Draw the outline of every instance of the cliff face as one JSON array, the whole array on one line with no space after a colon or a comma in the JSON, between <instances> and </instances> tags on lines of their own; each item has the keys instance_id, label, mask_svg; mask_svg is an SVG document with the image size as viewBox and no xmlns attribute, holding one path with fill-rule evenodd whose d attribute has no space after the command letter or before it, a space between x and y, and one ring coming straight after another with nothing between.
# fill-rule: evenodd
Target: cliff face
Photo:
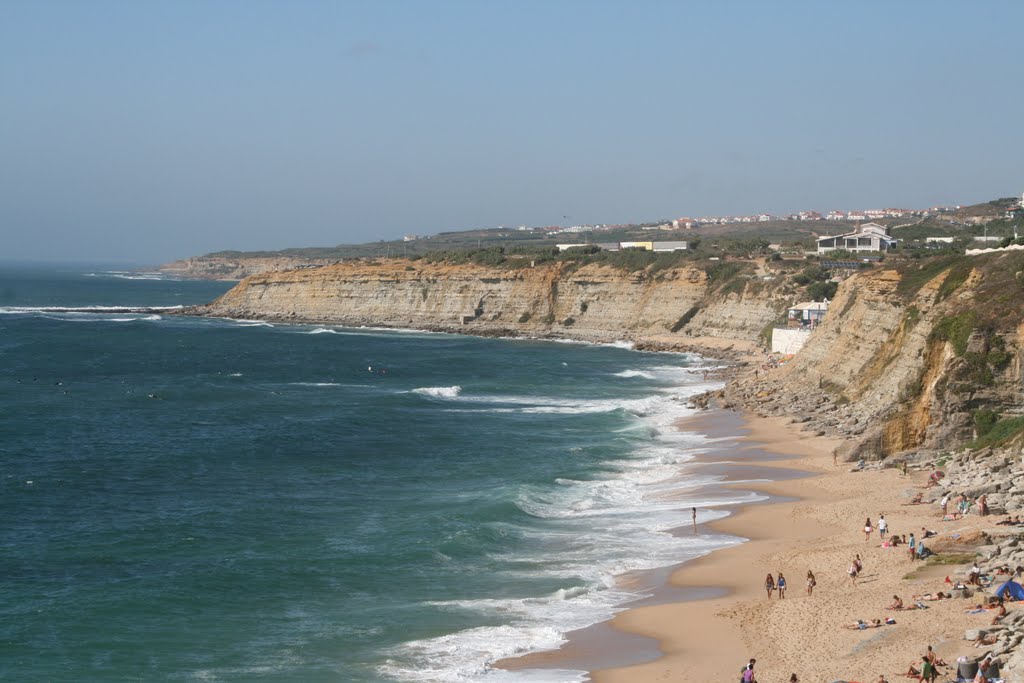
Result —
<instances>
[{"instance_id":1,"label":"cliff face","mask_svg":"<svg viewBox=\"0 0 1024 683\"><path fill-rule=\"evenodd\" d=\"M697 336L717 337L747 342L753 341L768 322L776 318L784 300L764 295L744 298L741 292L714 297L704 270L696 268L667 269L651 274L641 271L630 273L595 264L576 269L561 263L511 269L389 260L381 262L350 262L286 272L268 272L249 277L201 312L210 315L361 325L375 325L453 331L474 334L512 334L567 337L591 340L646 339L670 345Z\"/></svg>"},{"instance_id":2,"label":"cliff face","mask_svg":"<svg viewBox=\"0 0 1024 683\"><path fill-rule=\"evenodd\" d=\"M844 280L822 324L792 361L782 367L736 383L728 390L732 401L751 406L763 414L794 415L811 422L814 428L851 437L846 447L850 457L881 457L913 448L947 449L976 437L975 422L979 411L991 411L1002 418L1024 414L1024 386L1021 313L1024 291L1021 273L1024 260L1009 253L956 261L945 268L892 270L869 271Z\"/></svg>"}]
</instances>

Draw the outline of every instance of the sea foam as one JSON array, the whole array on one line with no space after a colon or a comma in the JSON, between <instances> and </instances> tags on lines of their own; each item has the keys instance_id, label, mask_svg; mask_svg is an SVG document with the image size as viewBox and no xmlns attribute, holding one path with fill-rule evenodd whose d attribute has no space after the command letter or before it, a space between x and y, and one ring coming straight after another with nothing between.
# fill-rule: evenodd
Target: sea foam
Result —
<instances>
[{"instance_id":1,"label":"sea foam","mask_svg":"<svg viewBox=\"0 0 1024 683\"><path fill-rule=\"evenodd\" d=\"M462 390L461 386L456 385L447 387L424 387L411 390L412 393L439 398L453 398L457 397L461 394Z\"/></svg>"}]
</instances>

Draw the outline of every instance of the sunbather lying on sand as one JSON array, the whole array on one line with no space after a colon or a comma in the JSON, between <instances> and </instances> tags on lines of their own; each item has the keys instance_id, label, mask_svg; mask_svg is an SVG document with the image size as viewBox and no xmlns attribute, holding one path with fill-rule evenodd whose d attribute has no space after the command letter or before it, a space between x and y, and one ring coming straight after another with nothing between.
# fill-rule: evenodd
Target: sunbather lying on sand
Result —
<instances>
[{"instance_id":1,"label":"sunbather lying on sand","mask_svg":"<svg viewBox=\"0 0 1024 683\"><path fill-rule=\"evenodd\" d=\"M1010 516L1005 520L1003 520L996 523L998 525L1015 525L1024 524L1024 521L1021 520L1019 516Z\"/></svg>"},{"instance_id":2,"label":"sunbather lying on sand","mask_svg":"<svg viewBox=\"0 0 1024 683\"><path fill-rule=\"evenodd\" d=\"M948 599L952 597L950 593L937 592L915 595L911 598L916 601L930 601Z\"/></svg>"},{"instance_id":3,"label":"sunbather lying on sand","mask_svg":"<svg viewBox=\"0 0 1024 683\"><path fill-rule=\"evenodd\" d=\"M858 620L849 624L844 625L843 628L854 630L863 630L869 628L877 628L883 625L882 619L873 619L867 622L862 620Z\"/></svg>"},{"instance_id":4,"label":"sunbather lying on sand","mask_svg":"<svg viewBox=\"0 0 1024 683\"><path fill-rule=\"evenodd\" d=\"M904 505L912 505L923 504L923 492L917 493L913 499L907 503L904 503Z\"/></svg>"}]
</instances>

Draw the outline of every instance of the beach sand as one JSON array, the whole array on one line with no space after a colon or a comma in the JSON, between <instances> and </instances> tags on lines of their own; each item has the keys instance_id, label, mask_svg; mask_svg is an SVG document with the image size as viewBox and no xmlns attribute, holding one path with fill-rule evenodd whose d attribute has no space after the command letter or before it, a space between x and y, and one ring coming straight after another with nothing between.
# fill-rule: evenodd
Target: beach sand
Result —
<instances>
[{"instance_id":1,"label":"beach sand","mask_svg":"<svg viewBox=\"0 0 1024 683\"><path fill-rule=\"evenodd\" d=\"M804 682L848 680L874 682L881 673L893 682L930 646L954 668L957 655L977 656L983 652L962 639L965 629L987 626L993 615L964 613L981 598L928 602L929 609L893 612L884 609L897 594L909 605L913 594L947 589L943 577L962 578L962 566L926 566L910 559L906 547L883 549L877 529L866 542L863 528L866 516L876 525L879 514L884 513L891 533L920 535L922 526L946 534L977 529L979 518L941 523L938 506L905 504L925 485L925 472L911 472L906 478L894 469L853 472L849 463L834 464L832 452L840 441L808 435L786 418L762 418L744 415L742 444L783 456L757 465L777 468L778 482L736 484L740 488L772 494L774 503L740 506L735 513L710 525L713 530L751 539L684 564L667 579L672 588L690 591L685 599L627 609L599 629L574 638L560 651L533 655L501 663L509 668L587 668L597 683L634 683L648 681L706 682L738 679L742 664L755 657L760 682L787 681L793 672ZM766 573L784 572L789 586L785 600L768 599L763 586ZM715 426L702 421L722 420L722 411L709 411L681 423L681 430L713 432ZM898 623L868 630L846 630L844 623L892 616ZM612 652L631 647L636 656L618 661L642 662L606 668ZM846 570L857 553L865 565L855 587ZM812 569L817 581L812 596L806 596L806 573ZM812 475L798 478L787 477L792 468ZM662 653L657 659L651 655L652 643ZM630 634L618 641L616 634Z\"/></svg>"}]
</instances>

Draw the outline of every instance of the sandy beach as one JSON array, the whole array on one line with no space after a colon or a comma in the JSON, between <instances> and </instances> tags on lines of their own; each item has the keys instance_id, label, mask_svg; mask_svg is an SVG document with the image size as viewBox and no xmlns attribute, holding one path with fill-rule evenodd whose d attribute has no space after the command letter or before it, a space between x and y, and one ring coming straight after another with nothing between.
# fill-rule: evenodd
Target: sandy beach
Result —
<instances>
[{"instance_id":1,"label":"sandy beach","mask_svg":"<svg viewBox=\"0 0 1024 683\"><path fill-rule=\"evenodd\" d=\"M721 586L729 590L726 596L631 609L617 615L612 624L615 629L656 639L664 656L647 664L594 671L593 680L603 683L673 680L699 683L737 678L743 663L755 656L760 681L787 681L793 672L803 681L876 681L880 674L893 681L931 645L947 663L964 654L976 656L981 652L962 640L964 630L989 623L992 613L965 614L975 600L927 601L928 609L892 612L885 609L897 594L909 605L911 595L944 589L947 574L956 580L958 567L911 561L905 548L883 548L877 530L866 541L863 527L866 516L875 524L883 512L891 533L909 534L925 527L945 535L976 528L977 518L944 523L935 505L907 505L913 494L925 485L926 473L912 471L906 478L894 469L851 472L850 463L833 464L832 451L839 442L802 433L785 419L746 417L746 443L790 457L767 466L807 470L812 477L753 486L755 490L800 500L742 507L736 514L712 524L715 529L749 538L749 542L713 553L683 566L669 578L673 586ZM767 598L763 586L766 573L784 572L789 586L785 599ZM849 630L842 627L856 620L895 617L896 624L868 630ZM855 586L846 570L857 553L865 566ZM806 594L806 571L813 570L817 582L811 597Z\"/></svg>"},{"instance_id":2,"label":"sandy beach","mask_svg":"<svg viewBox=\"0 0 1024 683\"><path fill-rule=\"evenodd\" d=\"M670 587L685 596L669 602L626 609L609 622L571 639L561 651L533 655L502 663L510 668L578 668L585 663L597 683L676 681L697 683L738 679L742 664L754 656L759 682L785 682L795 672L803 682L845 680L875 683L882 674L891 682L899 679L930 645L953 668L959 655L977 656L983 652L962 639L965 630L989 624L993 613L966 614L981 598L926 602L927 609L888 611L895 594L910 606L912 595L948 589L943 578L963 579L964 565L934 565L911 560L905 546L884 549L877 528L878 515L885 514L890 533L920 536L922 527L938 532L940 538L978 528L978 517L943 523L937 505L909 505L911 498L926 485L927 473L912 471L905 477L896 469L853 471L850 463L834 463L832 453L839 441L804 433L787 418L764 418L743 414L743 449L758 449L782 456L756 465L775 469L778 481L733 486L772 495L771 502L738 507L732 515L708 525L714 531L737 535L750 540L684 564L666 579ZM788 586L785 599L767 598L763 583L768 572L785 574ZM681 422L681 430L715 431L707 422L722 418L722 411L710 411ZM863 631L842 628L855 620L894 618L897 623ZM637 664L608 668L607 660L624 648L633 650ZM855 586L846 571L858 553L864 564ZM810 597L805 590L808 569L814 572L816 585ZM869 540L862 531L867 516L876 527Z\"/></svg>"}]
</instances>

